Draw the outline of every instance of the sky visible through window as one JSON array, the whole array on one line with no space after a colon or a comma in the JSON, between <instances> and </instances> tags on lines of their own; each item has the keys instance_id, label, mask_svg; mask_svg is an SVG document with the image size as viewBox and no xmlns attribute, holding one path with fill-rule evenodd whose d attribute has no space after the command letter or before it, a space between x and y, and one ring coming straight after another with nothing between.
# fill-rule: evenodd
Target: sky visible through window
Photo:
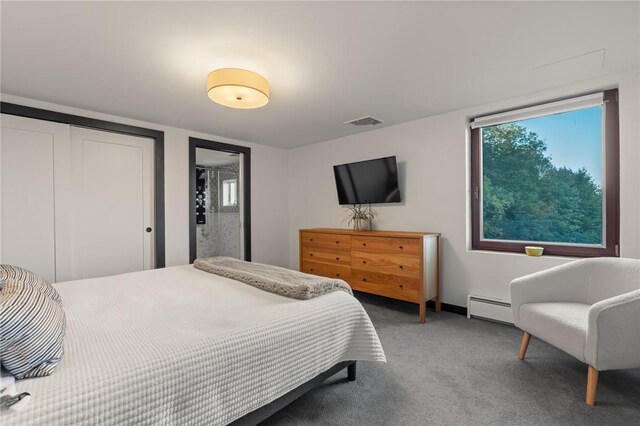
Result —
<instances>
[{"instance_id":1,"label":"sky visible through window","mask_svg":"<svg viewBox=\"0 0 640 426\"><path fill-rule=\"evenodd\" d=\"M517 124L526 127L529 131L537 133L540 139L546 142L547 148L546 155L552 157L552 163L557 167L567 167L577 172L581 168L585 168L591 176L595 184L601 187L602 183L602 111L600 106L546 116L518 121Z\"/></svg>"}]
</instances>

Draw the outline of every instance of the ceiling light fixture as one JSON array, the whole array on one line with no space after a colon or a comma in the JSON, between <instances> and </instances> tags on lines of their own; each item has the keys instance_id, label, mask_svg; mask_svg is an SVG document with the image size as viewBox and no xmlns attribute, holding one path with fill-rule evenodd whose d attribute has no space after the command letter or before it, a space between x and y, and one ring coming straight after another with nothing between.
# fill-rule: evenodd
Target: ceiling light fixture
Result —
<instances>
[{"instance_id":1,"label":"ceiling light fixture","mask_svg":"<svg viewBox=\"0 0 640 426\"><path fill-rule=\"evenodd\" d=\"M210 99L217 103L231 108L248 109L258 108L267 104L269 100L269 85L267 80L260 75L254 72L242 69L232 68L225 68L212 71L208 76L207 81L207 93Z\"/></svg>"}]
</instances>

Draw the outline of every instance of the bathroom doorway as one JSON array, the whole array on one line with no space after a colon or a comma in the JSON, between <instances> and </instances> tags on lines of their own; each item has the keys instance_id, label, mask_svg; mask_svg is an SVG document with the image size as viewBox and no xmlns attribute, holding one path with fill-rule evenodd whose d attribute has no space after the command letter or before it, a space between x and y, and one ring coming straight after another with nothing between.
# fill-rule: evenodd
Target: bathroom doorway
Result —
<instances>
[{"instance_id":1,"label":"bathroom doorway","mask_svg":"<svg viewBox=\"0 0 640 426\"><path fill-rule=\"evenodd\" d=\"M250 170L250 148L194 138L190 138L190 262L196 259L217 256L225 256L239 259L250 260L250 192L249 188Z\"/></svg>"}]
</instances>

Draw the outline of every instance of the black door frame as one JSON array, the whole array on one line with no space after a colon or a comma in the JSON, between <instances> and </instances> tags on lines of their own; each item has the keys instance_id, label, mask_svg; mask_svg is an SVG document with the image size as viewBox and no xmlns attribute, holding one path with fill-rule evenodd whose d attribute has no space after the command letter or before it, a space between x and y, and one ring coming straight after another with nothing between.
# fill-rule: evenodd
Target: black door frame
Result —
<instances>
[{"instance_id":1,"label":"black door frame","mask_svg":"<svg viewBox=\"0 0 640 426\"><path fill-rule=\"evenodd\" d=\"M85 117L5 102L0 102L0 113L66 124L104 131L154 139L154 192L155 233L154 237L155 245L155 268L165 268L165 211L164 182L164 132L156 130Z\"/></svg>"},{"instance_id":2,"label":"black door frame","mask_svg":"<svg viewBox=\"0 0 640 426\"><path fill-rule=\"evenodd\" d=\"M251 193L250 189L251 175L251 149L248 147L189 137L189 230L190 252L190 262L193 263L196 258L196 152L196 148L208 149L239 154L243 154L242 181L243 190L244 214L243 220L244 238L244 260L251 261Z\"/></svg>"}]
</instances>

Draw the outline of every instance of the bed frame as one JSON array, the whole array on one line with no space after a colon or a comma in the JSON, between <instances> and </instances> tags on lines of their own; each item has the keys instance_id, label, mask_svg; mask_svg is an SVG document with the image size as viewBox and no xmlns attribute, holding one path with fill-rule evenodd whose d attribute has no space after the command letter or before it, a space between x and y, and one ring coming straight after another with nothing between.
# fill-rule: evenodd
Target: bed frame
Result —
<instances>
[{"instance_id":1,"label":"bed frame","mask_svg":"<svg viewBox=\"0 0 640 426\"><path fill-rule=\"evenodd\" d=\"M347 375L348 381L356 381L356 361L346 361L337 364L329 369L268 404L257 409L239 418L230 424L234 426L253 426L265 420L291 403L306 393L318 386L327 379L347 367Z\"/></svg>"}]
</instances>

